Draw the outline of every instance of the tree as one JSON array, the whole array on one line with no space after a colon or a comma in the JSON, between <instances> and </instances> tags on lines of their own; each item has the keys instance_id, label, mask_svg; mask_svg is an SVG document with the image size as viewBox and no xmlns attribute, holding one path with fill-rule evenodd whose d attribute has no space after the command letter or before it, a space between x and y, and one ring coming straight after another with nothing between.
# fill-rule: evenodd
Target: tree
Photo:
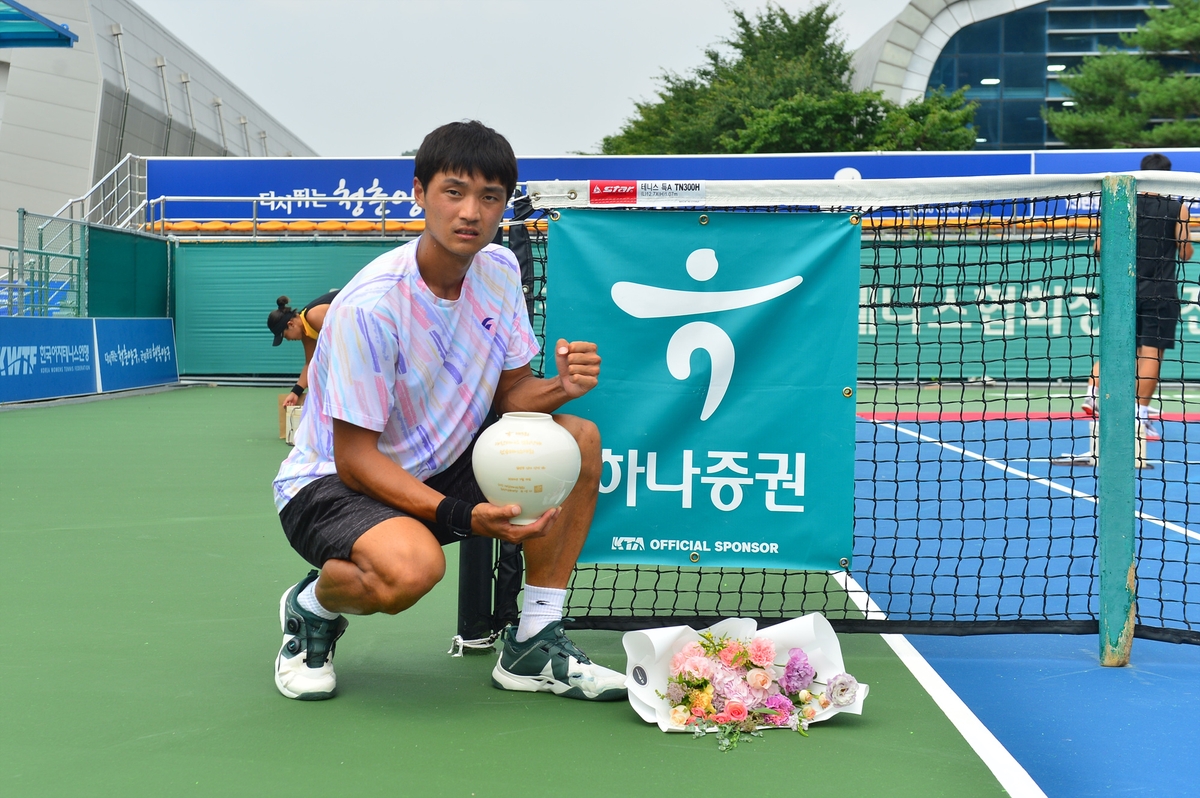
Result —
<instances>
[{"instance_id":1,"label":"tree","mask_svg":"<svg viewBox=\"0 0 1200 798\"><path fill-rule=\"evenodd\" d=\"M1076 105L1069 110L1045 110L1045 118L1052 132L1069 146L1090 148L1195 146L1200 144L1200 81L1180 70L1169 74L1159 58L1168 54L1200 63L1200 0L1173 0L1169 7L1147 9L1148 22L1133 33L1121 35L1124 43L1141 49L1136 53L1103 48L1101 55L1085 59L1081 65L1063 74L1062 83Z\"/></svg>"},{"instance_id":2,"label":"tree","mask_svg":"<svg viewBox=\"0 0 1200 798\"><path fill-rule=\"evenodd\" d=\"M657 100L637 103L636 113L616 135L605 137L601 150L606 154L708 153L746 153L918 149L970 149L975 139L970 128L976 104L964 102L965 89L948 95L939 91L925 101L902 106L883 99L880 92L854 92L850 85L850 55L831 31L837 17L824 2L794 17L777 5L769 5L753 19L734 8L734 34L723 42L732 54L710 49L705 52L705 62L687 75L663 74Z\"/></svg>"}]
</instances>

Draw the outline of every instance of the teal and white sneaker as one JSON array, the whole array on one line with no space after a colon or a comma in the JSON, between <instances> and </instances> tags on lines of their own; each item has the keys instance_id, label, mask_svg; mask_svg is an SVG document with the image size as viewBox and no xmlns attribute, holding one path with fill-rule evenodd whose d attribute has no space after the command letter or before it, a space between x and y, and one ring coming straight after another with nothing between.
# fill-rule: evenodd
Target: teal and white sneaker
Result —
<instances>
[{"instance_id":1,"label":"teal and white sneaker","mask_svg":"<svg viewBox=\"0 0 1200 798\"><path fill-rule=\"evenodd\" d=\"M523 643L516 642L516 627L510 625L502 633L503 648L492 674L492 686L507 690L533 692L548 692L576 699L598 701L620 700L626 698L625 675L593 663L566 635L561 621L556 621Z\"/></svg>"},{"instance_id":2,"label":"teal and white sneaker","mask_svg":"<svg viewBox=\"0 0 1200 798\"><path fill-rule=\"evenodd\" d=\"M314 569L300 582L285 591L280 600L280 621L283 633L283 642L275 663L275 682L279 691L286 697L301 700L321 700L332 698L336 689L336 678L332 663L336 643L349 624L344 615L332 620L324 619L305 610L297 604L297 597L306 586L318 578L319 572Z\"/></svg>"}]
</instances>

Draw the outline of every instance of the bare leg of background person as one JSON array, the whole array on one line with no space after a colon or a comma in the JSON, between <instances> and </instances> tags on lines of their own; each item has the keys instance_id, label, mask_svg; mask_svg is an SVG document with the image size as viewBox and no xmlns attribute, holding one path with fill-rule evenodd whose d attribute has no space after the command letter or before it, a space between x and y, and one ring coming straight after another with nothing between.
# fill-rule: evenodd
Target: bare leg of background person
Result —
<instances>
[{"instance_id":1,"label":"bare leg of background person","mask_svg":"<svg viewBox=\"0 0 1200 798\"><path fill-rule=\"evenodd\" d=\"M1136 391L1138 405L1148 407L1157 389L1164 350L1148 346L1139 346L1137 350L1137 387Z\"/></svg>"}]
</instances>

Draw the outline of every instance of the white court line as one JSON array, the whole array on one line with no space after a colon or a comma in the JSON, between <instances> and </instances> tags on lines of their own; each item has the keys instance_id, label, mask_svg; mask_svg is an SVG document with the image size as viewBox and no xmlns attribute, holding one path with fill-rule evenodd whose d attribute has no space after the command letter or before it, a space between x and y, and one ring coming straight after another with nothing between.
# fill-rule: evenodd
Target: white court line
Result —
<instances>
[{"instance_id":1,"label":"white court line","mask_svg":"<svg viewBox=\"0 0 1200 798\"><path fill-rule=\"evenodd\" d=\"M1046 798L1045 794L1020 764L903 635L895 634L880 634L883 639L951 722L997 779L1007 793L1015 798ZM831 575L847 593L858 608L869 619L886 620L886 615L860 585L845 571L830 571Z\"/></svg>"},{"instance_id":2,"label":"white court line","mask_svg":"<svg viewBox=\"0 0 1200 798\"><path fill-rule=\"evenodd\" d=\"M1096 497L1048 479L1038 477L978 453L967 450L926 435L887 422L873 421L879 425L897 431L929 443L935 444L968 458L974 459L1005 472L1065 493L1073 497L1097 504ZM1140 519L1200 542L1200 534L1184 526L1166 521L1141 511L1135 511L1135 515Z\"/></svg>"}]
</instances>

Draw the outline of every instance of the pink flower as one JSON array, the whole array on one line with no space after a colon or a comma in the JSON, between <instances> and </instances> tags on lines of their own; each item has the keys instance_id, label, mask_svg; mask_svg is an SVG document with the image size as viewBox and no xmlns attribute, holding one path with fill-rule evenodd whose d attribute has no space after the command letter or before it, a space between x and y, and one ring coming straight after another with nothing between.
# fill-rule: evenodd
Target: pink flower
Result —
<instances>
[{"instance_id":1,"label":"pink flower","mask_svg":"<svg viewBox=\"0 0 1200 798\"><path fill-rule=\"evenodd\" d=\"M682 651L673 656L670 665L670 675L673 677L678 676L681 672L684 664L688 658Z\"/></svg>"},{"instance_id":2,"label":"pink flower","mask_svg":"<svg viewBox=\"0 0 1200 798\"><path fill-rule=\"evenodd\" d=\"M803 708L802 713L805 719L811 720L815 718L816 714L816 709L810 706Z\"/></svg>"},{"instance_id":3,"label":"pink flower","mask_svg":"<svg viewBox=\"0 0 1200 798\"><path fill-rule=\"evenodd\" d=\"M692 709L692 715L699 718L703 718L705 714L705 709L701 706L694 706Z\"/></svg>"},{"instance_id":4,"label":"pink flower","mask_svg":"<svg viewBox=\"0 0 1200 798\"><path fill-rule=\"evenodd\" d=\"M768 698L765 703L767 709L773 710L778 714L765 715L766 722L776 726L783 726L788 725L792 714L795 708L791 701L784 695L776 694Z\"/></svg>"},{"instance_id":5,"label":"pink flower","mask_svg":"<svg viewBox=\"0 0 1200 798\"><path fill-rule=\"evenodd\" d=\"M770 665L774 660L775 656L775 647L774 642L769 639L759 637L752 640L748 648L749 656L750 661L754 664L763 667Z\"/></svg>"},{"instance_id":6,"label":"pink flower","mask_svg":"<svg viewBox=\"0 0 1200 798\"><path fill-rule=\"evenodd\" d=\"M748 715L748 711L745 705L738 701L731 701L727 703L725 713L728 714L732 722L740 722L746 719Z\"/></svg>"},{"instance_id":7,"label":"pink flower","mask_svg":"<svg viewBox=\"0 0 1200 798\"><path fill-rule=\"evenodd\" d=\"M771 693L770 688L756 688L747 683L747 674L742 670L719 665L711 677L711 681L717 693L730 701L738 701L750 709L754 709L762 705Z\"/></svg>"},{"instance_id":8,"label":"pink flower","mask_svg":"<svg viewBox=\"0 0 1200 798\"><path fill-rule=\"evenodd\" d=\"M750 687L745 683L745 674L741 670L722 665L716 668L711 680L717 693L728 699L746 702L750 699Z\"/></svg>"},{"instance_id":9,"label":"pink flower","mask_svg":"<svg viewBox=\"0 0 1200 798\"><path fill-rule=\"evenodd\" d=\"M705 656L705 652L703 648L698 642L693 641L685 644L680 653L686 658L697 657L701 657Z\"/></svg>"},{"instance_id":10,"label":"pink flower","mask_svg":"<svg viewBox=\"0 0 1200 798\"><path fill-rule=\"evenodd\" d=\"M723 664L732 667L737 657L742 654L745 650L741 643L735 640L730 640L718 654L719 657Z\"/></svg>"},{"instance_id":11,"label":"pink flower","mask_svg":"<svg viewBox=\"0 0 1200 798\"><path fill-rule=\"evenodd\" d=\"M752 688L761 690L765 690L772 684L772 675L765 669L756 668L748 671L746 675L746 682Z\"/></svg>"},{"instance_id":12,"label":"pink flower","mask_svg":"<svg viewBox=\"0 0 1200 798\"><path fill-rule=\"evenodd\" d=\"M728 712L720 712L715 715L713 719L716 723L721 724L725 724L731 722L732 718Z\"/></svg>"},{"instance_id":13,"label":"pink flower","mask_svg":"<svg viewBox=\"0 0 1200 798\"><path fill-rule=\"evenodd\" d=\"M711 660L703 656L693 656L685 659L680 669L680 674L686 678L692 680L712 680L715 671L715 667Z\"/></svg>"}]
</instances>

